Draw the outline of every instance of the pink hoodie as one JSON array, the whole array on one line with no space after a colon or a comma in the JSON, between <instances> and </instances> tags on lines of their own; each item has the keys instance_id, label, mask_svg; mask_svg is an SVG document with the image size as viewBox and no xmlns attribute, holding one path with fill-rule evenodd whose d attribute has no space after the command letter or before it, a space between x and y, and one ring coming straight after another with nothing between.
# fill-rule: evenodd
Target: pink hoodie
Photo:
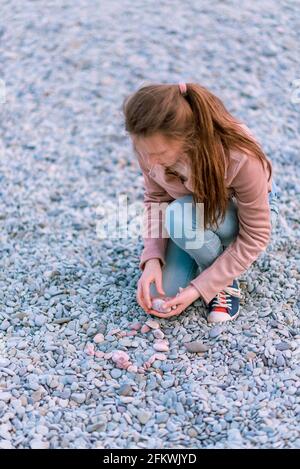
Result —
<instances>
[{"instance_id":1,"label":"pink hoodie","mask_svg":"<svg viewBox=\"0 0 300 469\"><path fill-rule=\"evenodd\" d=\"M271 218L268 194L272 187L272 174L269 182L268 179L267 165L262 166L261 161L253 157L249 157L244 153L235 150L230 152L230 160L225 169L225 177L226 185L229 189L229 194L234 197L238 208L239 232L236 238L213 263L190 282L197 290L207 304L213 299L215 295L225 287L231 284L233 280L243 274L266 248L270 240L271 232ZM144 195L144 202L146 219L151 220L150 205L156 202L170 202L192 192L190 167L184 162L177 164L175 168L180 177L168 174L165 167L158 164L149 169L146 158L134 148L144 179L145 190ZM160 237L147 237L143 236L144 246L141 256L139 267L143 271L146 261L152 258L160 258L163 267L165 263L165 252L168 240L168 234L164 227L164 215L158 220L152 221L161 225L161 232L165 234ZM243 128L253 137L248 127L242 124Z\"/></svg>"}]
</instances>

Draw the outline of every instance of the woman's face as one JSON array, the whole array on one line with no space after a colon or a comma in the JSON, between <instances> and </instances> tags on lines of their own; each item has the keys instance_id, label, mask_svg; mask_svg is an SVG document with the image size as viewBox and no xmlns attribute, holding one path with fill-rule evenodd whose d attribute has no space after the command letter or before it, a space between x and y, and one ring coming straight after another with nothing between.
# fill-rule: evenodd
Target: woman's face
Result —
<instances>
[{"instance_id":1,"label":"woman's face","mask_svg":"<svg viewBox=\"0 0 300 469\"><path fill-rule=\"evenodd\" d=\"M148 164L151 167L157 164L167 167L169 167L173 165L179 160L183 153L183 148L182 143L175 140L170 140L160 134L156 134L150 137L140 137L132 136L132 139L137 150L137 151L146 156Z\"/></svg>"}]
</instances>

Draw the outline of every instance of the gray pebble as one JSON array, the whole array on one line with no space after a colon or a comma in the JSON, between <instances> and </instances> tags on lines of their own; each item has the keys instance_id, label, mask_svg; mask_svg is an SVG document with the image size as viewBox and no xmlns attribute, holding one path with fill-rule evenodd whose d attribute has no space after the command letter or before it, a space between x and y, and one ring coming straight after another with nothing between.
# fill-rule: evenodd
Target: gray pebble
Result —
<instances>
[{"instance_id":1,"label":"gray pebble","mask_svg":"<svg viewBox=\"0 0 300 469\"><path fill-rule=\"evenodd\" d=\"M212 328L209 333L210 338L213 338L211 339L218 337L223 331L222 327L220 326L216 326Z\"/></svg>"},{"instance_id":2,"label":"gray pebble","mask_svg":"<svg viewBox=\"0 0 300 469\"><path fill-rule=\"evenodd\" d=\"M41 315L37 315L35 318L35 325L39 327L43 326L47 321L47 318L45 316Z\"/></svg>"},{"instance_id":3,"label":"gray pebble","mask_svg":"<svg viewBox=\"0 0 300 469\"><path fill-rule=\"evenodd\" d=\"M6 319L4 319L1 324L0 327L1 330L5 331L9 328L10 324L8 320Z\"/></svg>"},{"instance_id":4,"label":"gray pebble","mask_svg":"<svg viewBox=\"0 0 300 469\"><path fill-rule=\"evenodd\" d=\"M152 414L150 412L143 410L141 410L137 415L138 419L141 424L146 424L149 420L150 419Z\"/></svg>"},{"instance_id":5,"label":"gray pebble","mask_svg":"<svg viewBox=\"0 0 300 469\"><path fill-rule=\"evenodd\" d=\"M132 395L133 391L133 390L131 385L125 383L121 385L118 391L119 394L123 396L128 396Z\"/></svg>"},{"instance_id":6,"label":"gray pebble","mask_svg":"<svg viewBox=\"0 0 300 469\"><path fill-rule=\"evenodd\" d=\"M205 352L209 350L209 346L198 341L193 341L195 342L188 342L184 344L187 350L190 352L194 353Z\"/></svg>"},{"instance_id":7,"label":"gray pebble","mask_svg":"<svg viewBox=\"0 0 300 469\"><path fill-rule=\"evenodd\" d=\"M110 373L112 378L117 379L121 377L122 375L122 371L120 369L116 368L112 369Z\"/></svg>"},{"instance_id":8,"label":"gray pebble","mask_svg":"<svg viewBox=\"0 0 300 469\"><path fill-rule=\"evenodd\" d=\"M285 360L282 354L278 354L277 358L276 359L277 366L281 367L285 365Z\"/></svg>"},{"instance_id":9,"label":"gray pebble","mask_svg":"<svg viewBox=\"0 0 300 469\"><path fill-rule=\"evenodd\" d=\"M277 350L284 351L289 350L291 348L289 344L286 342L281 342L277 344L276 343L275 347Z\"/></svg>"},{"instance_id":10,"label":"gray pebble","mask_svg":"<svg viewBox=\"0 0 300 469\"><path fill-rule=\"evenodd\" d=\"M85 402L86 396L84 393L74 393L71 395L71 399L75 401L76 403L81 404Z\"/></svg>"}]
</instances>

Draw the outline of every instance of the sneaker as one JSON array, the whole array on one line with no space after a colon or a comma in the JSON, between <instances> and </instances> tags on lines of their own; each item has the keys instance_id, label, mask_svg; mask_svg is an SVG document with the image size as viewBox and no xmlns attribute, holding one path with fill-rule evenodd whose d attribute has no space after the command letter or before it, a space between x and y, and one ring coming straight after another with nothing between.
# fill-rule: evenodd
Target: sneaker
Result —
<instances>
[{"instance_id":1,"label":"sneaker","mask_svg":"<svg viewBox=\"0 0 300 469\"><path fill-rule=\"evenodd\" d=\"M207 319L209 323L217 323L227 321L232 321L238 316L240 307L241 290L240 290L238 281L234 279L232 285L226 287L217 294L210 302L208 306L209 312Z\"/></svg>"}]
</instances>

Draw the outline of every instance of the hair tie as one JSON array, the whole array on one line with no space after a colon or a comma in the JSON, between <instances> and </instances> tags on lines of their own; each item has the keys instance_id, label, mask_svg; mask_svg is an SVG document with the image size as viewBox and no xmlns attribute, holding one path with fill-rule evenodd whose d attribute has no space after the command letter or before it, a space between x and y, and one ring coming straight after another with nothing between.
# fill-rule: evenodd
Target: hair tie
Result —
<instances>
[{"instance_id":1,"label":"hair tie","mask_svg":"<svg viewBox=\"0 0 300 469\"><path fill-rule=\"evenodd\" d=\"M181 82L179 83L178 83L180 90L181 94L184 95L187 93L187 88L186 83Z\"/></svg>"}]
</instances>

